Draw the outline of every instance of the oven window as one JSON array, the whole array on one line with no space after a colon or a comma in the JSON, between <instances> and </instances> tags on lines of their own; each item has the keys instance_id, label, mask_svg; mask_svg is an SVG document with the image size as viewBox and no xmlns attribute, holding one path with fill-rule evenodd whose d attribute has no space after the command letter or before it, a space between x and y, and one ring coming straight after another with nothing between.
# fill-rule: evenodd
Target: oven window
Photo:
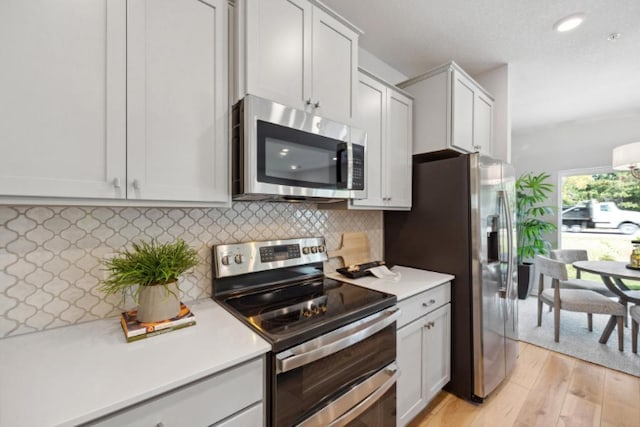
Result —
<instances>
[{"instance_id":1,"label":"oven window","mask_svg":"<svg viewBox=\"0 0 640 427\"><path fill-rule=\"evenodd\" d=\"M375 373L395 360L396 350L396 337L395 322L379 332L364 340L338 352L316 361L287 372L276 375L275 381L273 405L274 425L280 427L295 425L326 405L358 383ZM353 425L369 425L357 423ZM395 413L395 398L393 409Z\"/></svg>"},{"instance_id":2,"label":"oven window","mask_svg":"<svg viewBox=\"0 0 640 427\"><path fill-rule=\"evenodd\" d=\"M338 166L341 160L341 149L345 142L259 120L257 124L258 156L258 181L267 183L315 188L338 188L339 174Z\"/></svg>"}]
</instances>

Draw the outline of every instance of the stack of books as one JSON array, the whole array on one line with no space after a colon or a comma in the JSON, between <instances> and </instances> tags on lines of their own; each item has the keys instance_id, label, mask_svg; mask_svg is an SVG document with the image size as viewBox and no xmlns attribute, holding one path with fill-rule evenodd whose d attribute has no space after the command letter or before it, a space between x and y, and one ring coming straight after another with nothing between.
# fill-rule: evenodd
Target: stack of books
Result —
<instances>
[{"instance_id":1,"label":"stack of books","mask_svg":"<svg viewBox=\"0 0 640 427\"><path fill-rule=\"evenodd\" d=\"M121 325L125 335L127 342L131 342L190 326L195 325L196 320L194 315L187 306L181 303L180 311L178 315L172 318L166 320L155 322L139 322L137 319L137 310L133 310L121 313Z\"/></svg>"}]
</instances>

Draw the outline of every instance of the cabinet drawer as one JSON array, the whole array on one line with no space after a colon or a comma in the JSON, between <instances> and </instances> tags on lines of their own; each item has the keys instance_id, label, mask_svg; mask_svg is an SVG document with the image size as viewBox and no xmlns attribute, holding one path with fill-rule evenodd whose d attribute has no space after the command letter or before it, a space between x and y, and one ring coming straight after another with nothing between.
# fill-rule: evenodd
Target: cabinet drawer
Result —
<instances>
[{"instance_id":1,"label":"cabinet drawer","mask_svg":"<svg viewBox=\"0 0 640 427\"><path fill-rule=\"evenodd\" d=\"M450 282L449 282L399 302L398 305L401 311L401 316L397 323L397 328L401 327L449 302L451 297L450 290Z\"/></svg>"},{"instance_id":2,"label":"cabinet drawer","mask_svg":"<svg viewBox=\"0 0 640 427\"><path fill-rule=\"evenodd\" d=\"M261 426L265 424L264 419L264 407L262 403L260 403L243 411L226 420L215 425L214 427L246 427L250 426L255 427Z\"/></svg>"},{"instance_id":3,"label":"cabinet drawer","mask_svg":"<svg viewBox=\"0 0 640 427\"><path fill-rule=\"evenodd\" d=\"M192 426L209 426L255 403L263 400L264 380L264 371L263 358L259 358L228 370L164 394L96 421L87 424L93 426L112 426L116 427L137 426L153 426L162 424L167 427L187 425Z\"/></svg>"}]
</instances>

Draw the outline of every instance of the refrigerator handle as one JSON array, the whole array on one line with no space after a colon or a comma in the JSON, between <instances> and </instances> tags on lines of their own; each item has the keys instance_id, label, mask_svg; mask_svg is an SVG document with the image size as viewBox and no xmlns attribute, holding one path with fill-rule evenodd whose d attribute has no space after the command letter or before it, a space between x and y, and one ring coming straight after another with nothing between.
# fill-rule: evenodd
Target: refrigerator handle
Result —
<instances>
[{"instance_id":1,"label":"refrigerator handle","mask_svg":"<svg viewBox=\"0 0 640 427\"><path fill-rule=\"evenodd\" d=\"M498 191L500 199L503 205L506 218L507 230L508 253L507 274L507 298L511 293L511 289L513 285L513 271L514 267L513 258L513 229L512 218L509 206L509 197L507 192L503 190Z\"/></svg>"}]
</instances>

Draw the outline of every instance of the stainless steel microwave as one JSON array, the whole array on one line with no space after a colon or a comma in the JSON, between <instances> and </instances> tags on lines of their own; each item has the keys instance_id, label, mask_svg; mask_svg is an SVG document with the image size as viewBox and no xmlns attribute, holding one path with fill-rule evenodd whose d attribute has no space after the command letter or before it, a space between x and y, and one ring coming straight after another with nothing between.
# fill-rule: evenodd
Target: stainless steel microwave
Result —
<instances>
[{"instance_id":1,"label":"stainless steel microwave","mask_svg":"<svg viewBox=\"0 0 640 427\"><path fill-rule=\"evenodd\" d=\"M365 198L365 155L366 135L364 131L252 95L248 95L232 107L232 191L234 200L265 200L296 201L307 200L325 202L354 198Z\"/></svg>"}]
</instances>

